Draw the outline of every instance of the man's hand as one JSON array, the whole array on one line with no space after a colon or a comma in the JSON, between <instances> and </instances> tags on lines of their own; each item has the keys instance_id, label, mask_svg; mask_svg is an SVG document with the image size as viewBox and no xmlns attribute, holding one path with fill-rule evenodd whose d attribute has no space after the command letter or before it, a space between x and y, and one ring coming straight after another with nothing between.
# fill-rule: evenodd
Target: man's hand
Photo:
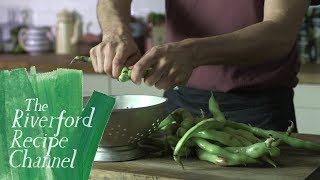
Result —
<instances>
[{"instance_id":1,"label":"man's hand","mask_svg":"<svg viewBox=\"0 0 320 180\"><path fill-rule=\"evenodd\" d=\"M126 66L133 65L140 57L140 53L138 48L131 34L129 27L130 19L131 15L130 14L131 4L132 0L98 0L97 13L100 25L103 33L103 37L102 42L90 50L90 56L92 60L92 64L95 72L101 73L105 73L117 79L120 74L123 67Z\"/></svg>"},{"instance_id":2,"label":"man's hand","mask_svg":"<svg viewBox=\"0 0 320 180\"><path fill-rule=\"evenodd\" d=\"M156 46L149 50L133 67L131 77L132 81L137 84L140 84L144 73L150 68L144 80L145 84L149 86L154 86L159 89L168 89L173 88L178 85L186 84L193 71L194 65L193 66L192 52L188 49L182 46L183 42L173 43Z\"/></svg>"},{"instance_id":3,"label":"man's hand","mask_svg":"<svg viewBox=\"0 0 320 180\"><path fill-rule=\"evenodd\" d=\"M140 52L132 36L128 33L124 33L120 34L116 32L108 32L103 38L102 42L90 50L90 56L92 60L92 64L95 72L100 73L106 73L114 78L118 78L120 74L123 67L126 66L130 66L137 62L141 56Z\"/></svg>"}]
</instances>

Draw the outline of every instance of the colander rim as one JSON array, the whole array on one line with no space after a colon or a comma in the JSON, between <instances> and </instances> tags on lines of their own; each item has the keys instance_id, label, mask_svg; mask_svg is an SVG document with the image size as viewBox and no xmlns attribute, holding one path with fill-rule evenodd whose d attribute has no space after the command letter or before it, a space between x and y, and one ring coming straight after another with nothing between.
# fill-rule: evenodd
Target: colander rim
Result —
<instances>
[{"instance_id":1,"label":"colander rim","mask_svg":"<svg viewBox=\"0 0 320 180\"><path fill-rule=\"evenodd\" d=\"M118 96L142 96L155 97L163 99L163 102L149 106L140 107L130 108L113 109L112 112L128 112L137 110L142 109L148 109L155 108L159 106L161 106L167 102L168 100L168 98L161 96L151 95L135 94L126 94L122 95L108 95L115 98ZM89 98L92 96L83 96L83 98Z\"/></svg>"}]
</instances>

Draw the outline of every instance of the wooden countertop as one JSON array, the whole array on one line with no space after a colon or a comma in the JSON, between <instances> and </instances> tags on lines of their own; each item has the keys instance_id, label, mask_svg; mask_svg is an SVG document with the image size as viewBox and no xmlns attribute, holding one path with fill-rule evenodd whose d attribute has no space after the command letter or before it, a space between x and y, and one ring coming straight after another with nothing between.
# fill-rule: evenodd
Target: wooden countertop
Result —
<instances>
[{"instance_id":1,"label":"wooden countertop","mask_svg":"<svg viewBox=\"0 0 320 180\"><path fill-rule=\"evenodd\" d=\"M320 84L320 64L302 64L300 70L299 75L298 73L299 83L306 84Z\"/></svg>"},{"instance_id":2,"label":"wooden countertop","mask_svg":"<svg viewBox=\"0 0 320 180\"><path fill-rule=\"evenodd\" d=\"M89 65L84 63L78 63L70 65L71 60L77 55L58 55L52 54L32 55L34 56L28 55L22 55L4 54L0 54L0 69L26 68L28 69L32 66L36 66L36 69L41 72L45 72L55 70L58 68L69 68L83 70L84 73L94 73L93 67Z\"/></svg>"},{"instance_id":3,"label":"wooden countertop","mask_svg":"<svg viewBox=\"0 0 320 180\"><path fill-rule=\"evenodd\" d=\"M197 179L195 180L223 179L279 179L283 180L304 179L314 172L320 165L320 153L315 153L303 150L299 150L288 147L281 147L281 155L278 161L278 167L274 168L269 166L259 167L220 167L208 162L202 161L192 158L183 161L186 170L182 170L180 166L174 162L171 157L163 158L157 158L151 157L142 159L123 162L95 162L92 169L90 179L129 179L127 180L136 179ZM320 136L316 135L301 135L292 135L300 138L320 143ZM320 177L318 177L314 179L320 179Z\"/></svg>"},{"instance_id":4,"label":"wooden countertop","mask_svg":"<svg viewBox=\"0 0 320 180\"><path fill-rule=\"evenodd\" d=\"M23 67L28 69L32 66L35 65L39 71L51 71L57 68L69 68L80 69L84 71L84 73L94 73L93 69L89 64L89 66L84 63L80 63L71 65L69 65L70 61L77 55L63 55L47 54L31 56L32 55L24 55L0 54L0 69L10 69ZM300 72L298 75L299 79L299 83L306 84L320 84L320 64L302 64Z\"/></svg>"}]
</instances>

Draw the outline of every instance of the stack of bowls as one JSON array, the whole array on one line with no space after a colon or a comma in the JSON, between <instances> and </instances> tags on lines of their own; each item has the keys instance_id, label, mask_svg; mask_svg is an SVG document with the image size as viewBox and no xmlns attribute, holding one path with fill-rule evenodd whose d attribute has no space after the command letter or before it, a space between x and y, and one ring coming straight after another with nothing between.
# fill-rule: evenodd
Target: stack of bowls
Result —
<instances>
[{"instance_id":1,"label":"stack of bowls","mask_svg":"<svg viewBox=\"0 0 320 180\"><path fill-rule=\"evenodd\" d=\"M21 29L18 35L19 43L24 50L29 53L33 55L34 54L39 54L46 53L52 50L52 42L53 36L49 27L29 27L29 28L25 28Z\"/></svg>"}]
</instances>

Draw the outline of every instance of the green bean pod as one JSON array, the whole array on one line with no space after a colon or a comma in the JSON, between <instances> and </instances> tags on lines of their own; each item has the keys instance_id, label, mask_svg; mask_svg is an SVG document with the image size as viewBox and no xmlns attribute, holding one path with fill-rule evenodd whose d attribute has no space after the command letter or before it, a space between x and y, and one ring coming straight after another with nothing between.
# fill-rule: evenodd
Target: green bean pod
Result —
<instances>
[{"instance_id":1,"label":"green bean pod","mask_svg":"<svg viewBox=\"0 0 320 180\"><path fill-rule=\"evenodd\" d=\"M175 120L179 125L183 120L183 115L181 114L185 114L187 110L183 108L179 108L175 110L171 113L170 113L171 115Z\"/></svg>"},{"instance_id":2,"label":"green bean pod","mask_svg":"<svg viewBox=\"0 0 320 180\"><path fill-rule=\"evenodd\" d=\"M201 110L200 108L200 115L201 113L200 118L205 118L205 113L202 108Z\"/></svg>"},{"instance_id":3,"label":"green bean pod","mask_svg":"<svg viewBox=\"0 0 320 180\"><path fill-rule=\"evenodd\" d=\"M287 130L286 133L286 135L290 136L293 131L294 127L294 125L293 121L290 121L290 125Z\"/></svg>"},{"instance_id":4,"label":"green bean pod","mask_svg":"<svg viewBox=\"0 0 320 180\"><path fill-rule=\"evenodd\" d=\"M173 123L176 123L175 119L173 118L171 114L170 114L163 120L162 120L158 126L158 129L161 129L166 126Z\"/></svg>"},{"instance_id":5,"label":"green bean pod","mask_svg":"<svg viewBox=\"0 0 320 180\"><path fill-rule=\"evenodd\" d=\"M196 124L202 121L203 120L208 119L207 117L206 119L205 113L201 108L200 110L200 116L199 117L195 117L194 120L195 124Z\"/></svg>"},{"instance_id":6,"label":"green bean pod","mask_svg":"<svg viewBox=\"0 0 320 180\"><path fill-rule=\"evenodd\" d=\"M181 112L182 119L187 119L188 118L193 119L193 117L190 111L186 110L185 108L184 111Z\"/></svg>"},{"instance_id":7,"label":"green bean pod","mask_svg":"<svg viewBox=\"0 0 320 180\"><path fill-rule=\"evenodd\" d=\"M171 136L167 136L166 139L166 140L170 146L171 145L173 147L175 147L179 140L179 138L173 135L169 135ZM194 147L195 145L195 143L191 141L188 141L186 144L187 147Z\"/></svg>"},{"instance_id":8,"label":"green bean pod","mask_svg":"<svg viewBox=\"0 0 320 180\"><path fill-rule=\"evenodd\" d=\"M126 67L124 67L121 72L120 77L119 75L118 79L120 82L125 82L131 80L131 70Z\"/></svg>"},{"instance_id":9,"label":"green bean pod","mask_svg":"<svg viewBox=\"0 0 320 180\"><path fill-rule=\"evenodd\" d=\"M187 129L181 126L177 129L176 134L176 136L179 137L183 137L183 136L187 131Z\"/></svg>"},{"instance_id":10,"label":"green bean pod","mask_svg":"<svg viewBox=\"0 0 320 180\"><path fill-rule=\"evenodd\" d=\"M299 148L306 149L314 151L320 151L320 143L316 143L309 141L291 137L285 134L270 130L265 130L260 128L248 126L248 125L227 120L226 122L227 126L232 127L238 129L243 129L251 132L257 136L266 138L270 137L270 135L276 139L280 139L283 142L295 148Z\"/></svg>"},{"instance_id":11,"label":"green bean pod","mask_svg":"<svg viewBox=\"0 0 320 180\"><path fill-rule=\"evenodd\" d=\"M160 131L166 135L176 135L176 132L179 127L179 124L175 123L170 123L172 124L168 124L168 125L161 128Z\"/></svg>"},{"instance_id":12,"label":"green bean pod","mask_svg":"<svg viewBox=\"0 0 320 180\"><path fill-rule=\"evenodd\" d=\"M245 149L248 147L223 147L227 150L232 153L246 152L245 151ZM266 162L275 167L276 167L276 165L274 161L269 157L267 153L265 155L261 156L261 160L265 161ZM269 155L270 154L274 155L271 157L276 157L278 152L280 154L280 150L276 147L271 147L269 151ZM273 149L275 148L279 150L279 151L277 152L278 151Z\"/></svg>"},{"instance_id":13,"label":"green bean pod","mask_svg":"<svg viewBox=\"0 0 320 180\"><path fill-rule=\"evenodd\" d=\"M198 117L194 119L195 124L196 124L204 120L208 119L209 118L204 118Z\"/></svg>"},{"instance_id":14,"label":"green bean pod","mask_svg":"<svg viewBox=\"0 0 320 180\"><path fill-rule=\"evenodd\" d=\"M226 121L224 114L221 111L218 103L214 97L212 93L211 96L209 99L209 110L216 119L220 121Z\"/></svg>"},{"instance_id":15,"label":"green bean pod","mask_svg":"<svg viewBox=\"0 0 320 180\"><path fill-rule=\"evenodd\" d=\"M190 148L186 146L184 148L183 147L179 153L179 156L185 156L186 157L190 155L192 151L191 148Z\"/></svg>"},{"instance_id":16,"label":"green bean pod","mask_svg":"<svg viewBox=\"0 0 320 180\"><path fill-rule=\"evenodd\" d=\"M240 142L242 146L250 146L252 143L248 140L240 135L239 134L236 130L230 127L224 126L226 127L222 128L222 131L227 133L231 135Z\"/></svg>"},{"instance_id":17,"label":"green bean pod","mask_svg":"<svg viewBox=\"0 0 320 180\"><path fill-rule=\"evenodd\" d=\"M294 128L294 124L291 120L290 122L290 125L287 129L286 133L284 133L288 136L290 136ZM273 142L272 146L273 145L274 146L278 146L280 144L282 140L280 139L276 140L278 141Z\"/></svg>"},{"instance_id":18,"label":"green bean pod","mask_svg":"<svg viewBox=\"0 0 320 180\"><path fill-rule=\"evenodd\" d=\"M274 167L277 167L275 163L269 156L270 155L272 157L276 157L280 155L280 149L275 146L271 146L269 150L269 155L267 155L267 154L261 157L261 159ZM237 129L236 131L251 142L253 144L263 141L258 138L252 133L248 131L246 131L242 129Z\"/></svg>"},{"instance_id":19,"label":"green bean pod","mask_svg":"<svg viewBox=\"0 0 320 180\"><path fill-rule=\"evenodd\" d=\"M195 136L192 137L197 137L211 140L216 141L226 146L236 146L234 147L242 146L242 143L241 143L233 136L225 132L212 129L207 129L209 130L199 132L193 135Z\"/></svg>"},{"instance_id":20,"label":"green bean pod","mask_svg":"<svg viewBox=\"0 0 320 180\"><path fill-rule=\"evenodd\" d=\"M161 129L166 126L173 123L176 123L180 125L181 122L182 124L183 118L183 113L185 117L188 112L186 112L188 111L182 108L179 108L175 110L168 115L165 119L161 121L158 127L160 129Z\"/></svg>"},{"instance_id":21,"label":"green bean pod","mask_svg":"<svg viewBox=\"0 0 320 180\"><path fill-rule=\"evenodd\" d=\"M269 155L272 157L279 157L280 155L280 149L277 147L272 145L270 149L269 150Z\"/></svg>"},{"instance_id":22,"label":"green bean pod","mask_svg":"<svg viewBox=\"0 0 320 180\"><path fill-rule=\"evenodd\" d=\"M123 68L119 77L118 78L119 81L121 82L125 82L131 80L132 69L130 69L127 67L123 67ZM144 72L142 77L145 78L147 74L148 74L150 70L148 68L148 70Z\"/></svg>"},{"instance_id":23,"label":"green bean pod","mask_svg":"<svg viewBox=\"0 0 320 180\"><path fill-rule=\"evenodd\" d=\"M127 67L123 67L123 68L119 77L118 78L119 81L121 82L125 82L131 80L131 76L132 70ZM91 63L92 61L91 57L85 56L77 56L69 63L71 64L79 62ZM143 77L146 77L150 70L149 68L148 70L147 70L143 73Z\"/></svg>"},{"instance_id":24,"label":"green bean pod","mask_svg":"<svg viewBox=\"0 0 320 180\"><path fill-rule=\"evenodd\" d=\"M224 122L219 121L213 118L211 118L200 122L188 130L184 135L179 141L176 146L173 154L174 160L180 164L183 168L183 166L180 160L179 153L179 152L184 146L189 139L192 138L195 133L206 130L212 128L221 128L224 126Z\"/></svg>"},{"instance_id":25,"label":"green bean pod","mask_svg":"<svg viewBox=\"0 0 320 180\"><path fill-rule=\"evenodd\" d=\"M226 150L230 152L237 153L241 153L246 155L252 158L256 159L268 154L271 147L271 143L275 140L272 138L270 138L266 140L266 141L253 144L249 146L245 147L225 147Z\"/></svg>"},{"instance_id":26,"label":"green bean pod","mask_svg":"<svg viewBox=\"0 0 320 180\"><path fill-rule=\"evenodd\" d=\"M251 142L252 143L257 143L263 141L257 137L252 133L248 131L246 131L242 129L237 129L235 132L239 135L245 138Z\"/></svg>"},{"instance_id":27,"label":"green bean pod","mask_svg":"<svg viewBox=\"0 0 320 180\"><path fill-rule=\"evenodd\" d=\"M238 165L243 164L241 165L252 163L256 163L259 162L255 159L245 154L240 152L238 153L232 153L228 151L223 148L211 143L204 139L200 138L192 138L192 141L196 143L201 149L217 156L226 158L228 161L228 165Z\"/></svg>"},{"instance_id":28,"label":"green bean pod","mask_svg":"<svg viewBox=\"0 0 320 180\"><path fill-rule=\"evenodd\" d=\"M204 150L200 148L197 148L196 153L197 153L197 157L201 160L206 161L208 161L220 166L226 166L239 165L237 164L231 164L226 158L220 157L214 154L210 153L209 152Z\"/></svg>"},{"instance_id":29,"label":"green bean pod","mask_svg":"<svg viewBox=\"0 0 320 180\"><path fill-rule=\"evenodd\" d=\"M197 155L200 160L208 161L220 166L231 166L240 165L242 164L236 164L238 163L230 162L227 158L216 156L218 155L213 154L201 149L202 148L198 148L197 151ZM265 156L261 158L270 164L275 167L276 167L276 165L271 159L266 156Z\"/></svg>"},{"instance_id":30,"label":"green bean pod","mask_svg":"<svg viewBox=\"0 0 320 180\"><path fill-rule=\"evenodd\" d=\"M195 123L192 117L187 117L185 118L184 118L180 125L182 127L186 129L189 129L195 125Z\"/></svg>"},{"instance_id":31,"label":"green bean pod","mask_svg":"<svg viewBox=\"0 0 320 180\"><path fill-rule=\"evenodd\" d=\"M71 64L79 62L91 63L92 61L92 59L90 57L86 56L77 56L69 63Z\"/></svg>"}]
</instances>

